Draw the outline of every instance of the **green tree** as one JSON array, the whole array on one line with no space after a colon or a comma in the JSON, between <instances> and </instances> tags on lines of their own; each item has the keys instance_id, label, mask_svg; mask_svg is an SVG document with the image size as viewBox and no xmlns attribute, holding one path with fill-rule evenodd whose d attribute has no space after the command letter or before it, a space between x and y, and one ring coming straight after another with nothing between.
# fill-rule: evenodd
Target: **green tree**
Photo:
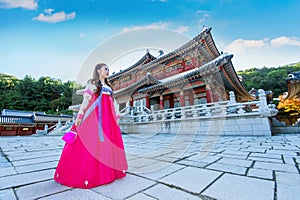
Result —
<instances>
[{"instance_id":1,"label":"green tree","mask_svg":"<svg viewBox=\"0 0 300 200\"><path fill-rule=\"evenodd\" d=\"M277 97L283 93L287 91L287 87L286 80L290 72L295 72L300 71L300 63L296 63L296 64L277 67L277 68L273 67L269 68L265 67L258 69L260 68L253 68L247 69L243 71L238 71L237 74L242 76L243 80L242 82L248 91L252 88L268 90L272 91L274 97Z\"/></svg>"}]
</instances>

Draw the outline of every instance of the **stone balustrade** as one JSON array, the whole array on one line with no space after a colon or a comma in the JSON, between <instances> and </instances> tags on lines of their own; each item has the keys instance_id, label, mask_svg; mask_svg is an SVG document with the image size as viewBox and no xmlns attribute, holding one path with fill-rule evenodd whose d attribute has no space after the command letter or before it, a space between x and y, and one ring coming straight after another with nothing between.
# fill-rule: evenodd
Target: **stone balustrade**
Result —
<instances>
[{"instance_id":1,"label":"stone balustrade","mask_svg":"<svg viewBox=\"0 0 300 200\"><path fill-rule=\"evenodd\" d=\"M278 113L274 105L267 105L264 90L259 90L259 95L260 99L255 101L236 103L234 93L230 91L230 99L226 101L211 103L189 106L166 109L147 112L142 107L136 108L132 107L124 109L120 112L121 116L120 125L123 132L136 133L144 132L154 133L152 132L163 133L181 133L192 134L190 133L217 135L271 135L271 126L270 117L274 116Z\"/></svg>"}]
</instances>

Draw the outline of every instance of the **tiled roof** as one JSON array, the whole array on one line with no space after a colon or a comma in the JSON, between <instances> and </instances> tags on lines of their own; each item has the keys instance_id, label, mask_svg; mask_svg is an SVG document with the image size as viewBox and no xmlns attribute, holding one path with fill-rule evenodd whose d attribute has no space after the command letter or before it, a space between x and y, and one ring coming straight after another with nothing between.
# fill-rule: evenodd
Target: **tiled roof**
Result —
<instances>
[{"instance_id":1,"label":"tiled roof","mask_svg":"<svg viewBox=\"0 0 300 200\"><path fill-rule=\"evenodd\" d=\"M29 124L41 122L57 122L60 120L63 122L71 120L74 117L71 115L49 115L44 112L35 112L29 111L11 110L5 109L3 110L2 111L2 115L0 115L0 123L5 124Z\"/></svg>"},{"instance_id":2,"label":"tiled roof","mask_svg":"<svg viewBox=\"0 0 300 200\"><path fill-rule=\"evenodd\" d=\"M34 117L34 121L37 122L58 122L60 120L64 122L64 121L68 121L72 119L74 117L71 115L43 115L35 113Z\"/></svg>"},{"instance_id":3,"label":"tiled roof","mask_svg":"<svg viewBox=\"0 0 300 200\"><path fill-rule=\"evenodd\" d=\"M45 115L47 113L43 112L39 112L27 111L17 110L3 109L2 111L2 115L9 116L24 116L31 117L34 113L43 114Z\"/></svg>"},{"instance_id":4,"label":"tiled roof","mask_svg":"<svg viewBox=\"0 0 300 200\"><path fill-rule=\"evenodd\" d=\"M33 117L19 116L8 116L0 115L0 124L33 124L35 123L32 118Z\"/></svg>"},{"instance_id":5,"label":"tiled roof","mask_svg":"<svg viewBox=\"0 0 300 200\"><path fill-rule=\"evenodd\" d=\"M212 71L218 71L219 69L219 64L223 62L228 62L232 57L232 55L230 54L224 54L222 55L210 62L200 67L196 68L193 69L171 77L165 78L167 79L162 80L162 83L148 87L140 89L139 92L147 92L155 90L159 90L163 88L165 88L179 84L183 81L189 80L191 77L199 75L201 76L206 73L206 74L211 72Z\"/></svg>"},{"instance_id":6,"label":"tiled roof","mask_svg":"<svg viewBox=\"0 0 300 200\"><path fill-rule=\"evenodd\" d=\"M177 57L194 48L198 45L203 41L204 41L206 47L205 50L209 58L209 60L211 60L219 56L220 54L216 47L210 32L211 32L211 28L205 27L204 27L200 34L195 37L191 40L182 46L175 50L158 58L153 57L150 62L143 63L141 61L145 60L146 56L145 56L141 59L134 65L115 74L110 76L108 80L113 81L118 76L120 76L126 72L127 72L135 68L142 67L144 70L148 68L148 69L158 65L162 63L164 63Z\"/></svg>"},{"instance_id":7,"label":"tiled roof","mask_svg":"<svg viewBox=\"0 0 300 200\"><path fill-rule=\"evenodd\" d=\"M114 77L124 73L125 72L130 70L136 67L147 63L151 61L156 59L157 58L152 55L147 51L147 53L138 61L133 65L132 66L125 69L121 71L111 75L109 78L112 79Z\"/></svg>"}]
</instances>

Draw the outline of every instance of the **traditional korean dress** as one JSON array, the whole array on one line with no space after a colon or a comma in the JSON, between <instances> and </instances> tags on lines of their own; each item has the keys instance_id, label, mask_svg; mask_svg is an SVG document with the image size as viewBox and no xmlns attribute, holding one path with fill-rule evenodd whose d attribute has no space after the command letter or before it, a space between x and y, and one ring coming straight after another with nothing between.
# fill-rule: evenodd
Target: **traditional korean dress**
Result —
<instances>
[{"instance_id":1,"label":"traditional korean dress","mask_svg":"<svg viewBox=\"0 0 300 200\"><path fill-rule=\"evenodd\" d=\"M107 184L115 180L126 176L126 171L128 168L123 142L120 129L117 123L116 114L114 108L111 88L105 84L102 86L102 90L99 96L93 93L97 86L90 83L88 83L85 89L83 102L80 109L77 117L82 117L82 123L77 128L78 136L74 143L68 144L67 142L64 147L57 167L54 176L54 180L66 186L80 188L92 188L100 185Z\"/></svg>"}]
</instances>

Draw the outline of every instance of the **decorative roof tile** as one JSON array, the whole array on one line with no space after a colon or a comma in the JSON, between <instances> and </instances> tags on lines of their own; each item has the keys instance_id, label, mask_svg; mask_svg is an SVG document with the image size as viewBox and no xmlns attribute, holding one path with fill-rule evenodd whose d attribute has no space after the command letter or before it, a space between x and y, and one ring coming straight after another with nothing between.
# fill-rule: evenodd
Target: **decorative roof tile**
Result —
<instances>
[{"instance_id":1,"label":"decorative roof tile","mask_svg":"<svg viewBox=\"0 0 300 200\"><path fill-rule=\"evenodd\" d=\"M19 116L8 116L0 115L0 124L33 124L35 123L32 118L33 117Z\"/></svg>"}]
</instances>

